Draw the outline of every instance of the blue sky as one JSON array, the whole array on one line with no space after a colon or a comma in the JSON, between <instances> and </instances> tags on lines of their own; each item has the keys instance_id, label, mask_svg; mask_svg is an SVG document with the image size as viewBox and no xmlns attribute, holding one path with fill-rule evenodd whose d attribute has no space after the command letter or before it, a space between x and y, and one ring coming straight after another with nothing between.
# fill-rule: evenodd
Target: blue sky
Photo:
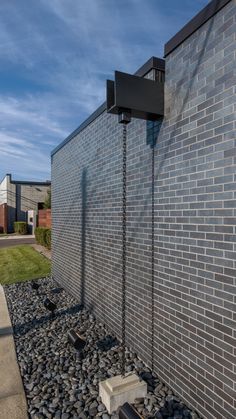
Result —
<instances>
[{"instance_id":1,"label":"blue sky","mask_svg":"<svg viewBox=\"0 0 236 419\"><path fill-rule=\"evenodd\" d=\"M105 80L112 77L114 70L118 70L133 73L152 56L163 57L163 45L190 19L207 4L208 0L38 0L0 0L0 180L7 173L12 173L14 179L41 180L50 179L50 152L105 100Z\"/></svg>"}]
</instances>

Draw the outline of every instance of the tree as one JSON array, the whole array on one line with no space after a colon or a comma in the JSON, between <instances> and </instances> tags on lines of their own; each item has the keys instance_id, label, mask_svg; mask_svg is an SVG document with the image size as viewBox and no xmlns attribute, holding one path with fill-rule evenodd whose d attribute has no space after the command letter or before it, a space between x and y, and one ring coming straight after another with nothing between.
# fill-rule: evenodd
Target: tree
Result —
<instances>
[{"instance_id":1,"label":"tree","mask_svg":"<svg viewBox=\"0 0 236 419\"><path fill-rule=\"evenodd\" d=\"M50 188L47 192L47 196L44 203L44 209L51 209L51 190Z\"/></svg>"}]
</instances>

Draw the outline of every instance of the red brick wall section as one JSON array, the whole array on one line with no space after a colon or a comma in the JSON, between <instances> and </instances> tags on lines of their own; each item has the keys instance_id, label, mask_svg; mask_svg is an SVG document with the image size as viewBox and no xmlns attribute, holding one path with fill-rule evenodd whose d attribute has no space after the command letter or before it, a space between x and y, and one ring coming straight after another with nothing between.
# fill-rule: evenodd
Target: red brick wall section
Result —
<instances>
[{"instance_id":1,"label":"red brick wall section","mask_svg":"<svg viewBox=\"0 0 236 419\"><path fill-rule=\"evenodd\" d=\"M7 204L5 203L0 205L0 233L7 233Z\"/></svg>"},{"instance_id":2,"label":"red brick wall section","mask_svg":"<svg viewBox=\"0 0 236 419\"><path fill-rule=\"evenodd\" d=\"M40 227L44 227L51 228L51 209L43 209L38 211L38 226Z\"/></svg>"}]
</instances>

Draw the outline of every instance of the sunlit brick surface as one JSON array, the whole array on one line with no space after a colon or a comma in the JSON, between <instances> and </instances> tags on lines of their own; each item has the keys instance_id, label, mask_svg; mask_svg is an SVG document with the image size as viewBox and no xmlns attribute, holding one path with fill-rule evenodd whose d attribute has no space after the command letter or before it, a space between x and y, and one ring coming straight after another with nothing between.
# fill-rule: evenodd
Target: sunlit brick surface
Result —
<instances>
[{"instance_id":1,"label":"sunlit brick surface","mask_svg":"<svg viewBox=\"0 0 236 419\"><path fill-rule=\"evenodd\" d=\"M236 419L236 367L235 363L236 347L236 235L236 146L236 2L232 1L166 58L165 115L155 151L155 372L207 419ZM122 128L115 117L104 113L55 154L52 161L53 215L53 276L93 310L98 317L120 335L121 279ZM133 120L128 126L127 247L127 342L150 365L151 319L151 149L146 143L146 125L144 121Z\"/></svg>"}]
</instances>

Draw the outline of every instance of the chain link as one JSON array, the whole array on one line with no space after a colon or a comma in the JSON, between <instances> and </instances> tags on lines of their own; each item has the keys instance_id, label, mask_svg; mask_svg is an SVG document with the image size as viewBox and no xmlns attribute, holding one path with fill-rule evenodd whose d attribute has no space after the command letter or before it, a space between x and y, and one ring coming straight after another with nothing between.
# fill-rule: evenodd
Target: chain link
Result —
<instances>
[{"instance_id":1,"label":"chain link","mask_svg":"<svg viewBox=\"0 0 236 419\"><path fill-rule=\"evenodd\" d=\"M122 243L123 247L122 252L122 351L121 370L121 374L124 378L125 372L125 356L126 334L126 312L125 308L126 302L126 185L127 181L126 176L126 171L127 149L127 128L126 124L123 124L123 211L122 228L123 228L122 235Z\"/></svg>"},{"instance_id":2,"label":"chain link","mask_svg":"<svg viewBox=\"0 0 236 419\"><path fill-rule=\"evenodd\" d=\"M126 124L123 124L123 196L122 200L123 204L122 223L122 317L121 321L122 325L122 349L121 370L121 374L124 378L125 372L125 363L126 329L126 224L127 220L126 215L126 197L127 175L126 160L127 162L127 128ZM151 367L153 372L154 366L154 281L155 259L155 246L154 248L155 240L155 192L154 188L155 184L155 150L153 145L152 150L152 171L151 180L152 184L151 189L151 220L152 218L151 225Z\"/></svg>"},{"instance_id":3,"label":"chain link","mask_svg":"<svg viewBox=\"0 0 236 419\"><path fill-rule=\"evenodd\" d=\"M155 231L155 192L154 188L155 184L155 149L153 144L152 151L152 180L151 178L152 183L151 192L151 206L152 204L151 213L152 220L151 225L151 367L153 373L154 365L154 283L155 261L155 235L154 237Z\"/></svg>"}]
</instances>

